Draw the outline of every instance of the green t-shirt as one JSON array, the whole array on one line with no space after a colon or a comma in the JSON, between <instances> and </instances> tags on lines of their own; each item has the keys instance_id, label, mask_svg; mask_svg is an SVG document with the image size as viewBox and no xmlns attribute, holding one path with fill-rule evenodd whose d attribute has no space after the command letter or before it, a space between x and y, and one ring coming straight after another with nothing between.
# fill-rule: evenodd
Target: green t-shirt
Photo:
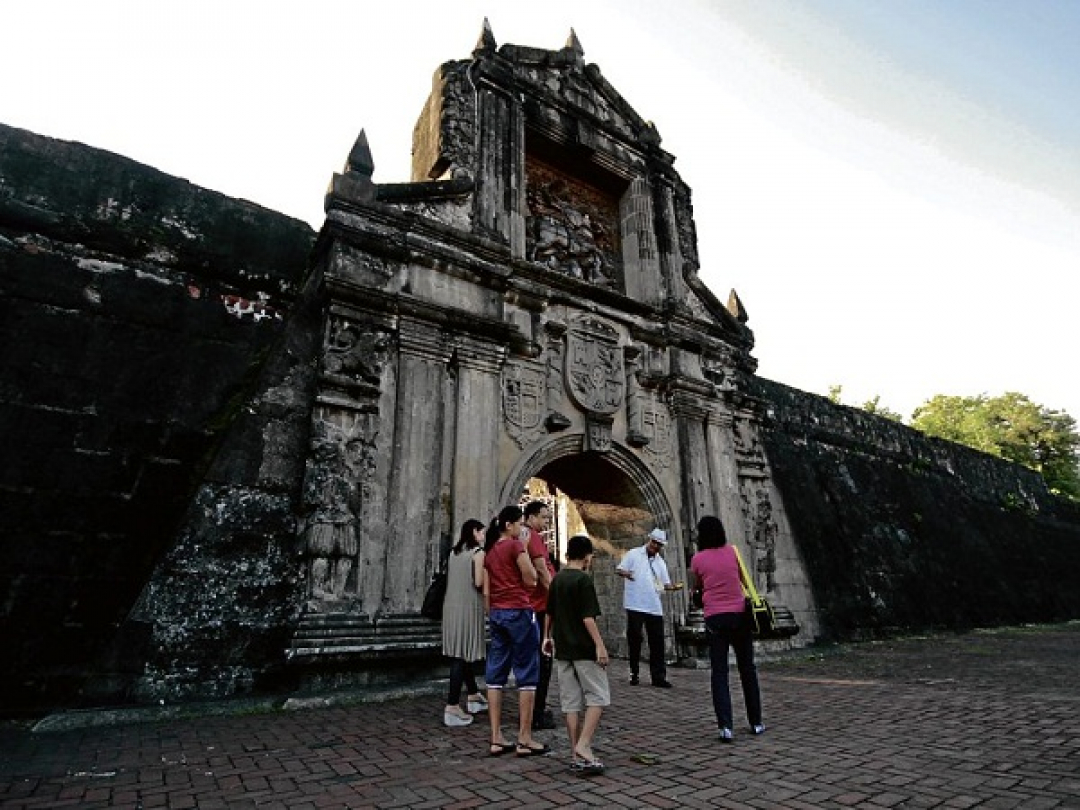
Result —
<instances>
[{"instance_id":1,"label":"green t-shirt","mask_svg":"<svg viewBox=\"0 0 1080 810\"><path fill-rule=\"evenodd\" d=\"M555 658L562 660L596 660L596 648L582 620L588 617L597 618L601 613L592 578L589 574L579 569L563 567L553 580L548 598L547 612L552 618L553 626L552 635L555 646Z\"/></svg>"}]
</instances>

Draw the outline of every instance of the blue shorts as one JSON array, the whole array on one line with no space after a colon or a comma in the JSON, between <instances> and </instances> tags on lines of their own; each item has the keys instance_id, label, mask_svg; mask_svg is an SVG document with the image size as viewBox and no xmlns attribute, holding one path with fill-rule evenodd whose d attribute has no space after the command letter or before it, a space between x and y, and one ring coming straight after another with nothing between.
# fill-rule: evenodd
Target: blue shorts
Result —
<instances>
[{"instance_id":1,"label":"blue shorts","mask_svg":"<svg viewBox=\"0 0 1080 810\"><path fill-rule=\"evenodd\" d=\"M505 687L512 667L518 689L524 691L535 690L539 679L539 645L534 612L530 609L491 609L489 619L490 643L485 674L485 682L489 688L500 689Z\"/></svg>"}]
</instances>

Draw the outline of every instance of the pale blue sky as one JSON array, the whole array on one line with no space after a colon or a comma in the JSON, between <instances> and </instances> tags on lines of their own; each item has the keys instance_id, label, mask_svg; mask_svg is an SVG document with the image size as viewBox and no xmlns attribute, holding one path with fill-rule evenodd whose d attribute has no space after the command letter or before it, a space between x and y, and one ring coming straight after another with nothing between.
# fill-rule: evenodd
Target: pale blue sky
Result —
<instances>
[{"instance_id":1,"label":"pale blue sky","mask_svg":"<svg viewBox=\"0 0 1080 810\"><path fill-rule=\"evenodd\" d=\"M1075 310L1080 288L1080 3L1073 0L743 0L480 2L309 0L18 0L5 6L5 40L0 52L0 122L115 151L188 180L321 225L323 192L363 127L371 141L378 182L407 181L412 128L440 62L469 57L486 15L498 41L555 49L574 27L586 54L644 119L653 119L693 194L704 279L722 300L735 287L749 311L762 375L820 394L841 383L846 402L874 397L905 415L931 395L1020 392L1080 419L1080 385L1073 370L1078 345Z\"/></svg>"}]
</instances>

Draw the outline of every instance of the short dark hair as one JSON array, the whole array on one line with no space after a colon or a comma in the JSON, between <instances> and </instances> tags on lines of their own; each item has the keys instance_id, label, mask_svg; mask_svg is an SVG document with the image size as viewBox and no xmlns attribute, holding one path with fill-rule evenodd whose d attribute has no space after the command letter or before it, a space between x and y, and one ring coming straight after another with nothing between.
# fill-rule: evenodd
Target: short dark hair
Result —
<instances>
[{"instance_id":1,"label":"short dark hair","mask_svg":"<svg viewBox=\"0 0 1080 810\"><path fill-rule=\"evenodd\" d=\"M594 553L594 548L590 538L585 535L575 535L568 539L566 555L568 560L583 560L589 555Z\"/></svg>"},{"instance_id":2,"label":"short dark hair","mask_svg":"<svg viewBox=\"0 0 1080 810\"><path fill-rule=\"evenodd\" d=\"M722 523L719 518L711 515L705 515L699 521L697 527L697 540L699 549L719 548L727 544L726 532Z\"/></svg>"},{"instance_id":3,"label":"short dark hair","mask_svg":"<svg viewBox=\"0 0 1080 810\"><path fill-rule=\"evenodd\" d=\"M531 517L540 513L544 509L549 508L547 502L540 500L532 500L524 508L524 517L526 520Z\"/></svg>"}]
</instances>

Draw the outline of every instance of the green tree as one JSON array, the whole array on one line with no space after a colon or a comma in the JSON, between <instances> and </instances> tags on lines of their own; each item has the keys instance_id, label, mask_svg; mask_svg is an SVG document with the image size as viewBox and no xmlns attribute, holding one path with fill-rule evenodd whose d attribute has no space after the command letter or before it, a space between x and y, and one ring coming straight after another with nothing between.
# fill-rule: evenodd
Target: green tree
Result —
<instances>
[{"instance_id":1,"label":"green tree","mask_svg":"<svg viewBox=\"0 0 1080 810\"><path fill-rule=\"evenodd\" d=\"M1052 491L1080 500L1080 440L1075 419L1065 412L1052 410L1035 403L1023 394L1008 392L995 398L984 395L972 397L937 395L916 409L912 417L911 426L927 434L957 442L1026 466L1040 473Z\"/></svg>"},{"instance_id":2,"label":"green tree","mask_svg":"<svg viewBox=\"0 0 1080 810\"><path fill-rule=\"evenodd\" d=\"M880 395L876 395L871 399L866 401L861 408L869 413L897 422L903 423L904 419L902 415L890 409L886 406L880 404Z\"/></svg>"}]
</instances>

